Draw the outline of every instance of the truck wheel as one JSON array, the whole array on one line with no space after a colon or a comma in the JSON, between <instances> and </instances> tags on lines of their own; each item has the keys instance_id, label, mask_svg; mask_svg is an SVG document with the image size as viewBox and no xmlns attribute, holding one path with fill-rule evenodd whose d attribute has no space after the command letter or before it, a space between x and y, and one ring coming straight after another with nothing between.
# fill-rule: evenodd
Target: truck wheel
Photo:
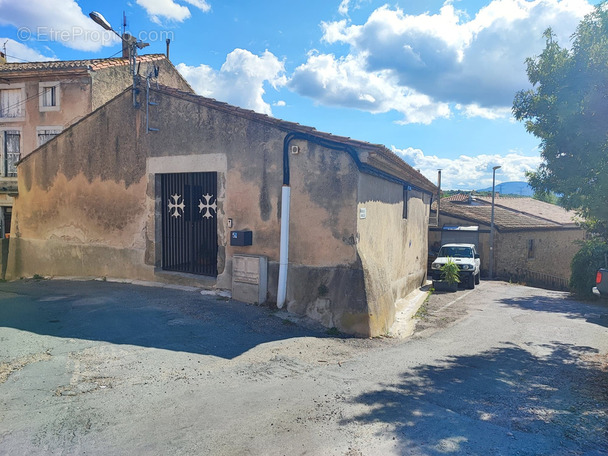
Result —
<instances>
[{"instance_id":1,"label":"truck wheel","mask_svg":"<svg viewBox=\"0 0 608 456\"><path fill-rule=\"evenodd\" d=\"M475 283L476 285L480 284L480 272L478 272L475 276Z\"/></svg>"},{"instance_id":2,"label":"truck wheel","mask_svg":"<svg viewBox=\"0 0 608 456\"><path fill-rule=\"evenodd\" d=\"M468 278L467 283L467 288L470 289L474 289L475 287L476 279L475 281L475 277L472 273Z\"/></svg>"}]
</instances>

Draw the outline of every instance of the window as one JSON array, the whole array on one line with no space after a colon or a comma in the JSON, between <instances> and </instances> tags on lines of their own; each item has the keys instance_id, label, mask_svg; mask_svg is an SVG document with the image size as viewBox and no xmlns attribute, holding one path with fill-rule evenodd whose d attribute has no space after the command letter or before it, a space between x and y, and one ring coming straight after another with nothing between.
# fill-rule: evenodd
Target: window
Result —
<instances>
[{"instance_id":1,"label":"window","mask_svg":"<svg viewBox=\"0 0 608 456\"><path fill-rule=\"evenodd\" d=\"M408 211L409 193L411 189L412 188L408 186L404 186L403 189L403 219L407 219L408 217Z\"/></svg>"},{"instance_id":2,"label":"window","mask_svg":"<svg viewBox=\"0 0 608 456\"><path fill-rule=\"evenodd\" d=\"M19 119L25 117L25 110L24 103L23 88L2 88L0 91L0 119L4 120L13 119Z\"/></svg>"},{"instance_id":3,"label":"window","mask_svg":"<svg viewBox=\"0 0 608 456\"><path fill-rule=\"evenodd\" d=\"M56 111L60 109L60 87L59 82L40 82L39 85L39 109L41 112L48 111Z\"/></svg>"},{"instance_id":4,"label":"window","mask_svg":"<svg viewBox=\"0 0 608 456\"><path fill-rule=\"evenodd\" d=\"M40 146L44 144L56 136L62 131L62 127L37 127L37 145Z\"/></svg>"},{"instance_id":5,"label":"window","mask_svg":"<svg viewBox=\"0 0 608 456\"><path fill-rule=\"evenodd\" d=\"M52 107L57 105L56 92L56 87L52 86L54 87L44 87L42 93L42 101L43 101L42 105L45 107Z\"/></svg>"},{"instance_id":6,"label":"window","mask_svg":"<svg viewBox=\"0 0 608 456\"><path fill-rule=\"evenodd\" d=\"M535 244L533 239L529 239L527 243L527 258L530 259L534 259L535 255Z\"/></svg>"},{"instance_id":7,"label":"window","mask_svg":"<svg viewBox=\"0 0 608 456\"><path fill-rule=\"evenodd\" d=\"M16 164L20 158L20 147L21 133L17 130L7 130L0 132L2 135L2 176L10 177L14 177L17 175L16 168Z\"/></svg>"}]
</instances>

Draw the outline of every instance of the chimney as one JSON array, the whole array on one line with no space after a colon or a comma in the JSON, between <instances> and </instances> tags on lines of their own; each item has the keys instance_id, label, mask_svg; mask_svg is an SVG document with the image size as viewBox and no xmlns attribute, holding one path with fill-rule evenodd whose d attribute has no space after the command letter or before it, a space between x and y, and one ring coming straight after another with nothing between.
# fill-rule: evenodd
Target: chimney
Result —
<instances>
[{"instance_id":1,"label":"chimney","mask_svg":"<svg viewBox=\"0 0 608 456\"><path fill-rule=\"evenodd\" d=\"M129 54L130 50L129 48L129 44L132 38L132 37L129 33L125 32L122 36L122 58L129 58Z\"/></svg>"},{"instance_id":2,"label":"chimney","mask_svg":"<svg viewBox=\"0 0 608 456\"><path fill-rule=\"evenodd\" d=\"M168 37L166 40L166 56L167 60L171 60L169 59L170 43L171 41Z\"/></svg>"},{"instance_id":3,"label":"chimney","mask_svg":"<svg viewBox=\"0 0 608 456\"><path fill-rule=\"evenodd\" d=\"M6 58L6 54L5 53L0 51L0 65L6 64L7 62Z\"/></svg>"}]
</instances>

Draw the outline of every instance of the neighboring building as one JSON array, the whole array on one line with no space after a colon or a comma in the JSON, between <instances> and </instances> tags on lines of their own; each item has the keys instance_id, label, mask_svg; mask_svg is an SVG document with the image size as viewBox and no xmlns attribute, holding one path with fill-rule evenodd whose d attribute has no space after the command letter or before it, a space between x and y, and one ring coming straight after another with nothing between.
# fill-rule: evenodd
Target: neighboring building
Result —
<instances>
[{"instance_id":1,"label":"neighboring building","mask_svg":"<svg viewBox=\"0 0 608 456\"><path fill-rule=\"evenodd\" d=\"M0 237L4 238L10 231L13 197L17 189L16 164L21 159L68 127L116 96L133 83L128 57L117 58L21 63L7 63L4 54L0 52ZM190 92L190 87L163 54L138 56L139 74L144 78L158 67L158 82Z\"/></svg>"},{"instance_id":2,"label":"neighboring building","mask_svg":"<svg viewBox=\"0 0 608 456\"><path fill-rule=\"evenodd\" d=\"M336 136L170 88L150 88L149 118L144 108L134 112L129 90L72 126L19 163L19 182L9 254L7 279L33 275L115 277L195 284L234 291L239 284L233 273L234 257L243 254L268 259L268 284L252 302L277 301L282 220L289 228L286 306L289 311L316 319L326 326L362 336L385 335L394 321L397 301L425 283L429 216L434 185L385 147ZM288 184L291 191L289 218L282 213L283 190ZM257 282L257 269L243 280Z\"/></svg>"},{"instance_id":3,"label":"neighboring building","mask_svg":"<svg viewBox=\"0 0 608 456\"><path fill-rule=\"evenodd\" d=\"M566 210L559 206L529 198L496 196L495 200L494 275L500 278L523 281L556 288L566 288L570 275L570 264L574 254L580 249L576 242L585 238L585 231L575 223L575 213ZM456 236L462 236L464 241L472 243L471 236L477 236L482 265L482 275L488 276L490 252L489 244L491 221L491 197L468 196L464 197L455 195L449 199L445 198L441 200L438 226L430 228L429 243L431 252L441 243L442 235L454 243ZM470 227L477 226L477 231L469 229L456 230L455 227Z\"/></svg>"}]
</instances>

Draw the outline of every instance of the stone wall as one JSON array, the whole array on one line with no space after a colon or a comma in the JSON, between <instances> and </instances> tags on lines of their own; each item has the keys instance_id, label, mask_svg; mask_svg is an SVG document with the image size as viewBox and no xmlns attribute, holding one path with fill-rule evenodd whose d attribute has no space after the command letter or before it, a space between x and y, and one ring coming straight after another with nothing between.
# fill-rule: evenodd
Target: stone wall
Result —
<instances>
[{"instance_id":1,"label":"stone wall","mask_svg":"<svg viewBox=\"0 0 608 456\"><path fill-rule=\"evenodd\" d=\"M563 229L559 230L546 230L519 232L501 232L496 235L496 259L495 270L497 276L506 279L519 276L526 271L538 273L561 278L568 280L571 274L570 264L574 255L580 248L575 241L584 240L584 231L580 229ZM529 241L533 241L533 247L532 258L528 257Z\"/></svg>"},{"instance_id":2,"label":"stone wall","mask_svg":"<svg viewBox=\"0 0 608 456\"><path fill-rule=\"evenodd\" d=\"M579 249L576 241L584 239L585 233L582 229L569 227L551 230L535 230L515 231L495 230L494 275L506 279L520 277L525 271L552 276L568 280L571 274L570 265L572 258ZM481 260L481 268L482 276L487 276L489 271L489 225L478 225L481 231L479 235L479 249ZM439 227L446 225L472 226L477 223L458 218L442 215L440 219ZM432 230L429 236L429 248L441 241L441 231ZM533 258L528 258L528 244L531 239L534 243Z\"/></svg>"}]
</instances>

